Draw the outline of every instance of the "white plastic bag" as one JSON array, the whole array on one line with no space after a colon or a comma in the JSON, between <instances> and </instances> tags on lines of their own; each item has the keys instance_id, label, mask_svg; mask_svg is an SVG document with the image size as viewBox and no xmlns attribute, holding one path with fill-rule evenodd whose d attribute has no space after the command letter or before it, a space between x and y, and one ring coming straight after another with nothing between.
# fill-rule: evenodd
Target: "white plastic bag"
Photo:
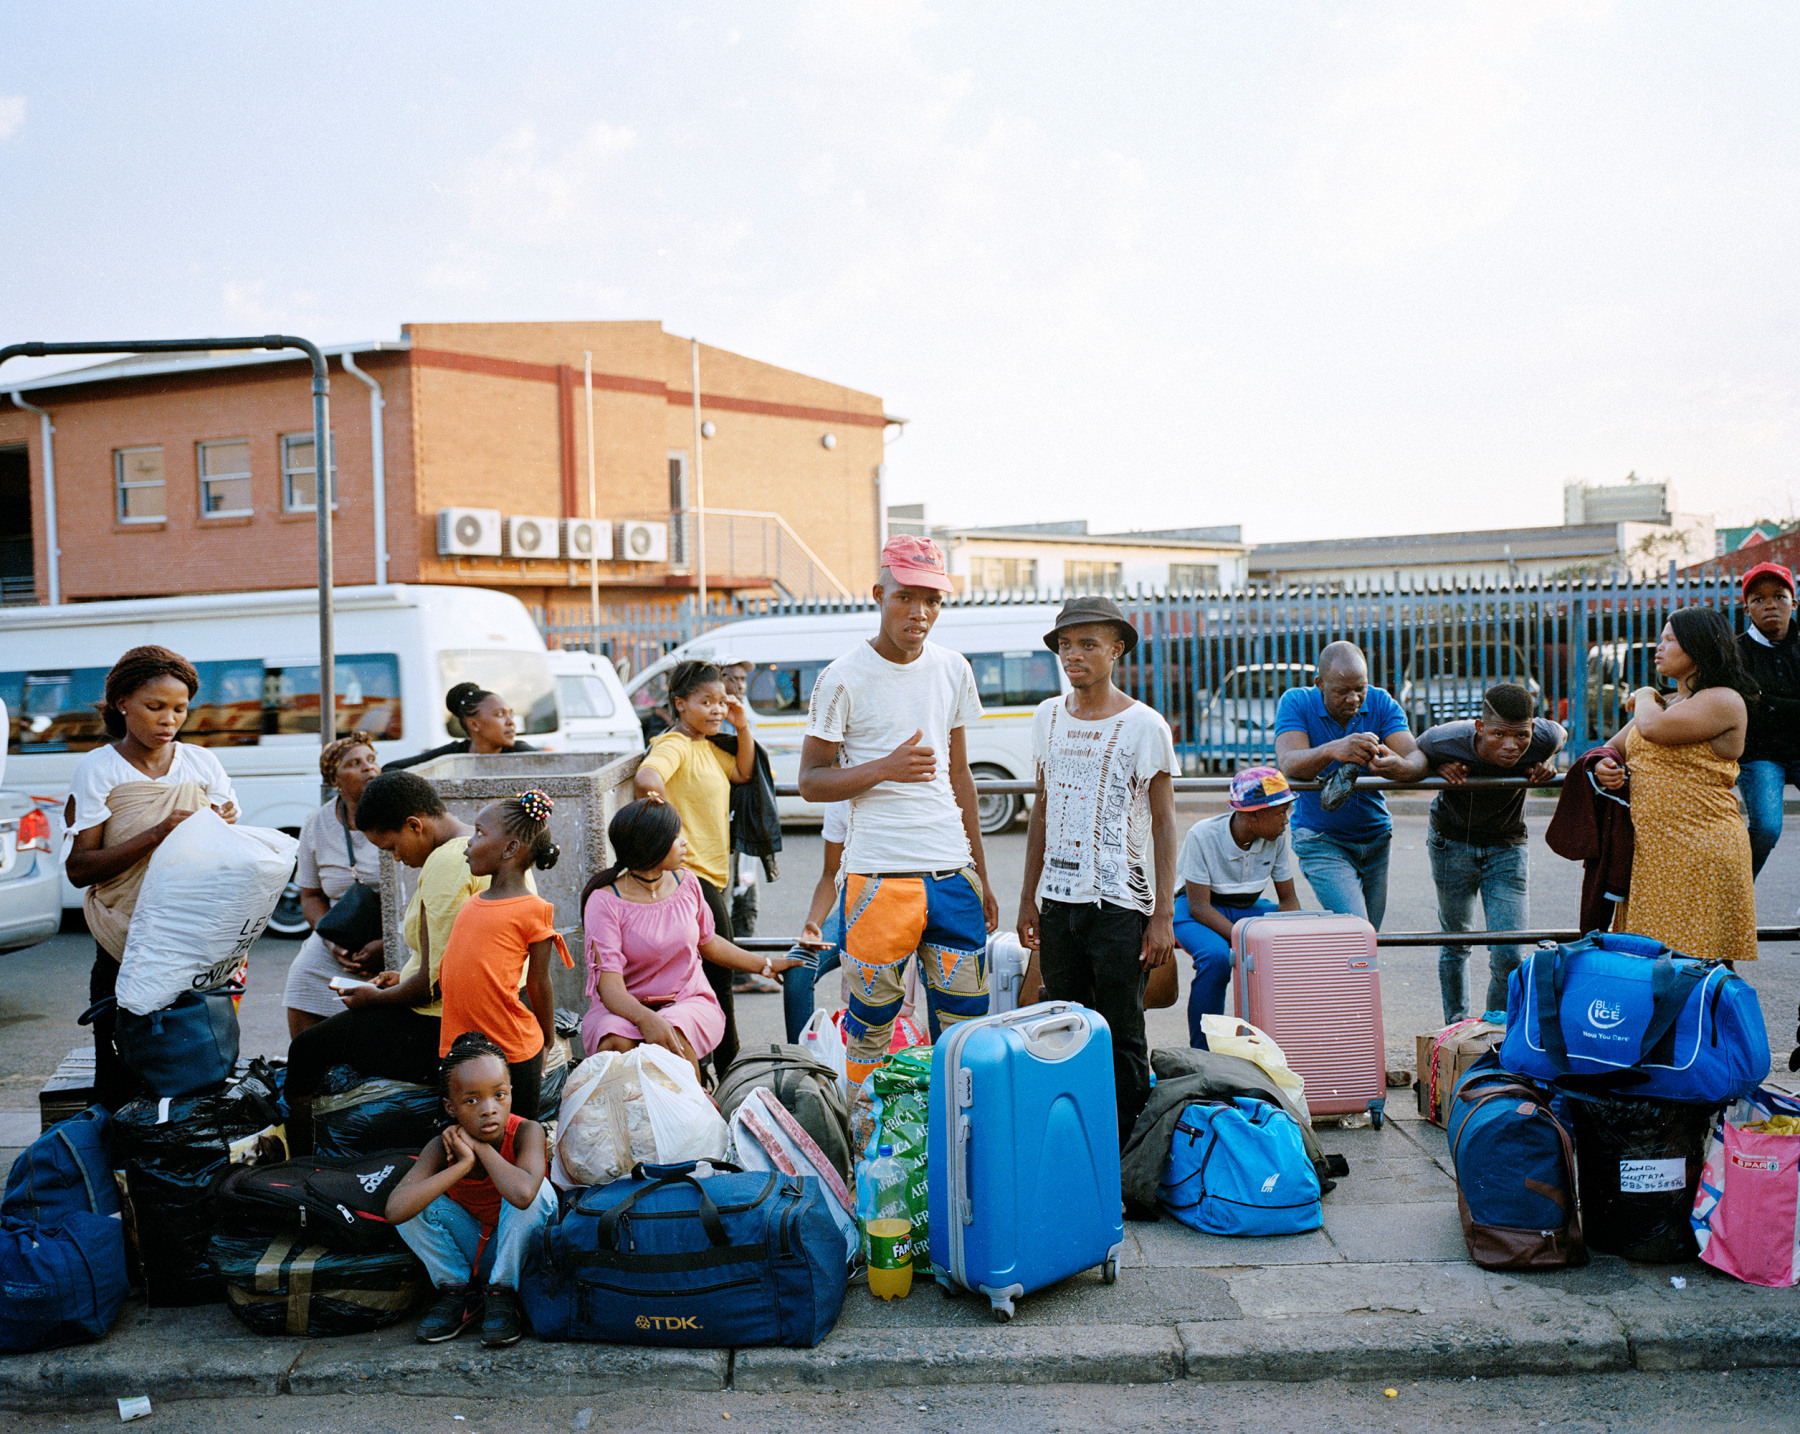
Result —
<instances>
[{"instance_id":1,"label":"white plastic bag","mask_svg":"<svg viewBox=\"0 0 1800 1434\"><path fill-rule=\"evenodd\" d=\"M801 1031L799 1043L807 1053L834 1071L839 1079L840 1087L845 1086L847 1071L847 1051L840 1023L835 1018L836 1012L821 1008L815 1010Z\"/></svg>"},{"instance_id":2,"label":"white plastic bag","mask_svg":"<svg viewBox=\"0 0 1800 1434\"><path fill-rule=\"evenodd\" d=\"M666 1164L696 1160L724 1160L730 1142L726 1123L699 1085L691 1064L663 1048L645 1043L627 1053L600 1052L584 1060L569 1077L557 1119L557 1140L550 1173L553 1184L563 1189L604 1184L628 1174L640 1162Z\"/></svg>"},{"instance_id":3,"label":"white plastic bag","mask_svg":"<svg viewBox=\"0 0 1800 1434\"><path fill-rule=\"evenodd\" d=\"M278 830L230 825L209 808L202 808L180 823L152 853L132 916L116 986L120 1008L143 1016L168 1006L186 991L208 989L227 982L245 964L250 947L262 933L294 870L298 842Z\"/></svg>"},{"instance_id":4,"label":"white plastic bag","mask_svg":"<svg viewBox=\"0 0 1800 1434\"><path fill-rule=\"evenodd\" d=\"M1216 1053L1240 1057L1258 1066L1284 1094L1288 1095L1302 1116L1310 1120L1303 1078L1289 1067L1284 1052L1266 1033L1248 1022L1227 1015L1207 1013L1202 1016L1202 1029L1207 1048Z\"/></svg>"}]
</instances>

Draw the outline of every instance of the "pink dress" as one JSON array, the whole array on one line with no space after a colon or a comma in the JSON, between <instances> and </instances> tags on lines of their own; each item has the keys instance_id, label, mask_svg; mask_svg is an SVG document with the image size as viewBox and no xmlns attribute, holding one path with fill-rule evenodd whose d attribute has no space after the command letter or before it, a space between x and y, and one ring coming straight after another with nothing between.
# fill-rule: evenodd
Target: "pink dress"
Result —
<instances>
[{"instance_id":1,"label":"pink dress","mask_svg":"<svg viewBox=\"0 0 1800 1434\"><path fill-rule=\"evenodd\" d=\"M638 1026L608 1010L599 994L599 973L612 972L622 975L630 996L659 1013L687 1037L697 1056L705 1056L717 1046L725 1031L725 1016L707 980L698 948L716 933L713 918L692 874L681 870L676 891L652 904L626 901L610 886L591 894L583 912L590 1006L581 1026L584 1046L591 1053L608 1034L642 1040Z\"/></svg>"}]
</instances>

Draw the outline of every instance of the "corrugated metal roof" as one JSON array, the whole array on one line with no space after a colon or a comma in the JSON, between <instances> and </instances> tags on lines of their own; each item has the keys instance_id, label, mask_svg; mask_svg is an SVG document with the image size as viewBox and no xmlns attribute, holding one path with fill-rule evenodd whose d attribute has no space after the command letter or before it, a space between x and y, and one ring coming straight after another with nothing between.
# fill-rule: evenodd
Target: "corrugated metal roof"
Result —
<instances>
[{"instance_id":1,"label":"corrugated metal roof","mask_svg":"<svg viewBox=\"0 0 1800 1434\"><path fill-rule=\"evenodd\" d=\"M305 355L296 350L213 350L186 354L132 354L75 369L2 384L0 391L28 394L38 390L253 365L306 362ZM411 347L409 339L392 341L367 341L321 347L327 357L374 352L405 351Z\"/></svg>"},{"instance_id":2,"label":"corrugated metal roof","mask_svg":"<svg viewBox=\"0 0 1800 1434\"><path fill-rule=\"evenodd\" d=\"M1445 533L1419 534L1257 545L1249 555L1251 571L1290 568L1384 568L1439 564L1455 564L1616 555L1619 539L1617 524L1607 523Z\"/></svg>"}]
</instances>

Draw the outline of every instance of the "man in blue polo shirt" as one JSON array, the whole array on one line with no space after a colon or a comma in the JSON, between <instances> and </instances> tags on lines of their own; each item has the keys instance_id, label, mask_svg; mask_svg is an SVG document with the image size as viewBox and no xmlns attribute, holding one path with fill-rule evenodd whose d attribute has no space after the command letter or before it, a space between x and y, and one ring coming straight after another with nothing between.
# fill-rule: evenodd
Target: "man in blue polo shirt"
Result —
<instances>
[{"instance_id":1,"label":"man in blue polo shirt","mask_svg":"<svg viewBox=\"0 0 1800 1434\"><path fill-rule=\"evenodd\" d=\"M1276 752L1281 772L1291 781L1327 779L1342 766L1360 767L1369 776L1402 777L1417 749L1398 703L1384 690L1369 687L1366 659L1354 644L1340 640L1327 645L1319 655L1314 687L1290 689L1280 699L1276 721ZM1364 917L1379 930L1385 913L1392 818L1380 793L1356 792L1328 811L1319 792L1299 792L1293 821L1292 846L1302 872L1325 909Z\"/></svg>"}]
</instances>

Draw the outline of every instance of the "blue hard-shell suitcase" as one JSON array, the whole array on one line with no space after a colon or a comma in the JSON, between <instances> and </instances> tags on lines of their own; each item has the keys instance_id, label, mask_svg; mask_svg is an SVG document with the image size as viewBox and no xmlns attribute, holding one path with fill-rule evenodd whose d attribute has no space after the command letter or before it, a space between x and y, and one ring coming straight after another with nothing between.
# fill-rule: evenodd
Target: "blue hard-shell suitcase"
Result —
<instances>
[{"instance_id":1,"label":"blue hard-shell suitcase","mask_svg":"<svg viewBox=\"0 0 1800 1434\"><path fill-rule=\"evenodd\" d=\"M929 1129L930 1253L934 1271L948 1294L953 1285L988 1295L996 1320L1011 1319L1015 1298L1099 1265L1108 1284L1115 1280L1124 1236L1116 1101L1110 1031L1100 1015L1073 1002L1049 1002L962 1023L949 1029L934 1047Z\"/></svg>"}]
</instances>

